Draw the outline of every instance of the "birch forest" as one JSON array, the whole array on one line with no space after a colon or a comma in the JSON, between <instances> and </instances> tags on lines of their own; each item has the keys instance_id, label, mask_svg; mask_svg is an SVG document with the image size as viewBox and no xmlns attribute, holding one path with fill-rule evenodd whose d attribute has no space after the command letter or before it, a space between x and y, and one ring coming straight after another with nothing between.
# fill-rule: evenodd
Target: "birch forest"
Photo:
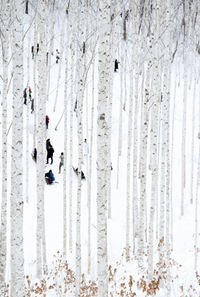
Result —
<instances>
[{"instance_id":1,"label":"birch forest","mask_svg":"<svg viewBox=\"0 0 200 297\"><path fill-rule=\"evenodd\" d=\"M148 296L165 297L200 297L200 291L200 124L200 0L0 0L0 192L0 297L92 297L144 297Z\"/></svg>"}]
</instances>

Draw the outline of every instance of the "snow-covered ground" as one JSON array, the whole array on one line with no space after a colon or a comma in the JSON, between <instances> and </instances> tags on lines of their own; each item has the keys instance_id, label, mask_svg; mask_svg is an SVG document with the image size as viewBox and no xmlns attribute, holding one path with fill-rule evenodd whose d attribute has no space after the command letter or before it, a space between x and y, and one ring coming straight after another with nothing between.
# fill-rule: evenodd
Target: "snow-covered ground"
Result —
<instances>
[{"instance_id":1,"label":"snow-covered ground","mask_svg":"<svg viewBox=\"0 0 200 297\"><path fill-rule=\"evenodd\" d=\"M176 91L176 98L175 121L174 136L172 196L173 204L173 245L172 258L183 267L178 265L171 269L174 276L174 283L172 283L172 296L185 296L180 293L179 288L182 284L186 289L195 282L194 267L194 263L195 203L190 204L190 175L186 174L185 213L184 217L180 217L181 189L181 146L183 79ZM125 246L126 224L126 167L127 145L128 123L128 110L123 112L123 128L122 154L120 157L119 187L117 189L117 157L118 135L118 120L120 96L120 73L114 74L113 99L112 147L112 152L111 156L113 168L112 175L112 193L111 197L112 213L112 217L108 221L108 261L113 267L117 267L117 279L122 281L131 273L136 281L138 278L137 266L134 256L128 265L125 261L125 257L121 256L124 251ZM56 131L55 128L63 112L64 104L64 62L62 66L62 72L57 105L56 112L53 112L58 71L59 64L55 64L55 56L54 54L51 72L51 87L49 100L47 103L47 113L50 118L50 122L46 137L50 139L55 151L53 165L46 165L46 172L50 169L54 172L57 183L53 185L45 185L45 216L47 260L50 268L53 260L53 255L56 255L58 251L62 252L63 222L63 173L58 174L59 160L60 153L64 150L64 118L60 123ZM31 153L33 149L33 126L34 114L30 114L28 123L29 135L29 201L24 203L24 241L25 263L25 274L30 276L34 283L36 279L36 166L31 157ZM94 135L92 185L92 263L90 279L95 280L97 276L96 265L96 175L96 131ZM81 232L82 248L82 269L83 273L87 274L87 229L88 219L87 196L87 181L86 158L83 169L86 175L86 181L83 181L81 202L82 206ZM75 244L76 200L77 178L72 169L68 167L67 180L69 180L69 174L73 176L73 192L72 196L73 206L73 212L72 216L73 224L73 245L72 252L67 253L67 260L72 270L75 271ZM191 164L190 148L191 139L192 112L189 101L188 108L186 154L187 152L186 168L186 172L190 172ZM76 117L74 112L74 128L73 165L76 166L78 162L77 151L77 140ZM198 144L195 139L195 152L194 161L195 171L197 168L197 156ZM24 138L26 133L26 112L27 108L24 104ZM86 119L84 115L84 139L87 135L86 126ZM200 296L200 289L197 288L197 293L191 293L190 296ZM8 108L9 118L9 123L11 120L11 102ZM11 130L8 137L9 151L11 146ZM161 290L156 296L166 296L166 292ZM137 296L145 296L142 291L137 290ZM192 87L188 94L188 101L192 96ZM32 77L33 60L31 60L31 65L30 72ZM69 163L69 153L65 158L66 162ZM172 82L172 96L174 96L174 87ZM91 105L91 98L89 94L89 105ZM195 177L194 185L195 189L197 181ZM176 275L179 275L179 280L175 280ZM33 90L32 78L30 85ZM114 287L117 287L117 283L115 284L111 282ZM93 124L96 126L96 117ZM197 126L198 113L197 113L196 125ZM69 198L67 194L68 204L69 207ZM195 138L197 138L197 128L196 131ZM24 153L27 151L24 145ZM24 158L24 169L25 167L25 156ZM70 292L67 296L72 296ZM50 292L48 296L52 296Z\"/></svg>"}]
</instances>

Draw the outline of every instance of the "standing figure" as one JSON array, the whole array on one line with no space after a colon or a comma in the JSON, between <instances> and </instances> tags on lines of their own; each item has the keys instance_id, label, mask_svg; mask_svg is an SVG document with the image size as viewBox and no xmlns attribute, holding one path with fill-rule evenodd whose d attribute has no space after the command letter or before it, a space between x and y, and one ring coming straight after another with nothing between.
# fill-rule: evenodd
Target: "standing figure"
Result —
<instances>
[{"instance_id":1,"label":"standing figure","mask_svg":"<svg viewBox=\"0 0 200 297\"><path fill-rule=\"evenodd\" d=\"M29 88L29 99L31 102L31 97L32 91L30 87Z\"/></svg>"},{"instance_id":2,"label":"standing figure","mask_svg":"<svg viewBox=\"0 0 200 297\"><path fill-rule=\"evenodd\" d=\"M64 154L62 151L60 157L59 170L59 175L61 172L61 167L64 166Z\"/></svg>"},{"instance_id":3,"label":"standing figure","mask_svg":"<svg viewBox=\"0 0 200 297\"><path fill-rule=\"evenodd\" d=\"M45 119L46 123L46 129L48 129L49 121L50 120L47 114Z\"/></svg>"},{"instance_id":4,"label":"standing figure","mask_svg":"<svg viewBox=\"0 0 200 297\"><path fill-rule=\"evenodd\" d=\"M49 53L47 51L46 56L46 63L48 66L48 59Z\"/></svg>"},{"instance_id":5,"label":"standing figure","mask_svg":"<svg viewBox=\"0 0 200 297\"><path fill-rule=\"evenodd\" d=\"M51 164L53 164L53 156L54 150L52 146L51 144L47 150L47 160L46 164L48 164L49 157L51 160Z\"/></svg>"},{"instance_id":6,"label":"standing figure","mask_svg":"<svg viewBox=\"0 0 200 297\"><path fill-rule=\"evenodd\" d=\"M34 111L34 98L32 98L31 103L31 113L35 112Z\"/></svg>"},{"instance_id":7,"label":"standing figure","mask_svg":"<svg viewBox=\"0 0 200 297\"><path fill-rule=\"evenodd\" d=\"M31 47L32 59L34 59L34 46Z\"/></svg>"},{"instance_id":8,"label":"standing figure","mask_svg":"<svg viewBox=\"0 0 200 297\"><path fill-rule=\"evenodd\" d=\"M87 144L87 139L84 139L83 146L83 153L84 157L88 157L87 156L89 152L88 143Z\"/></svg>"},{"instance_id":9,"label":"standing figure","mask_svg":"<svg viewBox=\"0 0 200 297\"><path fill-rule=\"evenodd\" d=\"M25 88L23 93L24 103L26 106L27 104L27 89Z\"/></svg>"},{"instance_id":10,"label":"standing figure","mask_svg":"<svg viewBox=\"0 0 200 297\"><path fill-rule=\"evenodd\" d=\"M49 137L46 141L46 149L48 152L48 150L51 145Z\"/></svg>"},{"instance_id":11,"label":"standing figure","mask_svg":"<svg viewBox=\"0 0 200 297\"><path fill-rule=\"evenodd\" d=\"M59 58L60 60L59 54L60 54L57 48L56 51L56 63L58 63Z\"/></svg>"},{"instance_id":12,"label":"standing figure","mask_svg":"<svg viewBox=\"0 0 200 297\"><path fill-rule=\"evenodd\" d=\"M37 55L39 51L39 43L37 43Z\"/></svg>"},{"instance_id":13,"label":"standing figure","mask_svg":"<svg viewBox=\"0 0 200 297\"><path fill-rule=\"evenodd\" d=\"M36 162L37 162L37 149L35 147L32 155L33 160Z\"/></svg>"},{"instance_id":14,"label":"standing figure","mask_svg":"<svg viewBox=\"0 0 200 297\"><path fill-rule=\"evenodd\" d=\"M115 59L114 68L114 72L117 72L118 68L118 65L119 63L117 59Z\"/></svg>"}]
</instances>

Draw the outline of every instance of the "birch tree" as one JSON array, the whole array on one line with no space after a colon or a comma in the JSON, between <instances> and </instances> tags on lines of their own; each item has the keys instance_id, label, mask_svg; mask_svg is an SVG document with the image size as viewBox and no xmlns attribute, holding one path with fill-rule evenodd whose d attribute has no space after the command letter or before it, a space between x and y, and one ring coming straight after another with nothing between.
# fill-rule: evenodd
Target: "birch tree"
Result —
<instances>
[{"instance_id":1,"label":"birch tree","mask_svg":"<svg viewBox=\"0 0 200 297\"><path fill-rule=\"evenodd\" d=\"M22 154L23 150L23 103L22 99L23 89L23 21L24 1L20 0L15 0L13 3L12 13L13 12L12 40L13 62L13 116L12 139L12 155L11 168L12 172L11 183L11 189L10 212L11 217L10 228L11 233L10 237L11 245L10 244L11 282L10 295L13 297L21 297L25 296L24 285L24 259L23 236L23 171L22 164L23 158Z\"/></svg>"},{"instance_id":2,"label":"birch tree","mask_svg":"<svg viewBox=\"0 0 200 297\"><path fill-rule=\"evenodd\" d=\"M152 6L152 25L151 29L152 47L151 54L152 52L153 65L152 94L151 93L152 98L151 117L151 122L152 124L150 134L151 132L152 137L151 162L150 167L151 165L151 173L152 177L151 186L151 197L150 208L149 225L148 248L149 248L148 255L148 267L149 281L151 281L153 276L153 255L154 247L155 213L155 209L158 191L157 192L158 182L158 122L158 112L159 110L158 105L160 101L161 91L160 93L161 88L159 84L161 80L159 69L159 32L160 12L159 7L160 9L160 1L158 0Z\"/></svg>"},{"instance_id":3,"label":"birch tree","mask_svg":"<svg viewBox=\"0 0 200 297\"><path fill-rule=\"evenodd\" d=\"M183 104L183 109L182 130L182 152L181 173L181 214L183 217L184 213L184 200L186 181L186 141L187 113L187 99L188 79L188 29L189 23L188 25L189 19L189 3L186 1L184 5L184 17L185 21L184 30L184 57L183 55L184 63L184 83Z\"/></svg>"},{"instance_id":4,"label":"birch tree","mask_svg":"<svg viewBox=\"0 0 200 297\"><path fill-rule=\"evenodd\" d=\"M1 215L0 238L0 293L1 291L1 285L3 288L5 281L6 264L7 254L7 134L6 136L7 130L7 99L8 77L8 65L9 43L9 14L10 2L1 0L1 15L0 13L1 20L1 31L2 53L3 75L3 85L2 108L2 190L1 211Z\"/></svg>"},{"instance_id":5,"label":"birch tree","mask_svg":"<svg viewBox=\"0 0 200 297\"><path fill-rule=\"evenodd\" d=\"M67 154L68 134L68 117L67 119L68 113L68 66L68 61L69 33L69 22L67 19L67 40L65 46L66 50L65 51L65 79L64 100L64 159L63 180L63 253L64 259L66 258L67 250L67 188L67 183L66 179L67 171Z\"/></svg>"},{"instance_id":6,"label":"birch tree","mask_svg":"<svg viewBox=\"0 0 200 297\"><path fill-rule=\"evenodd\" d=\"M98 282L98 296L103 297L108 295L108 277L107 254L107 202L106 179L107 171L110 164L108 158L108 118L107 108L109 99L109 75L110 71L109 67L110 55L109 57L110 25L110 1L106 0L102 0L99 4L99 46L98 55L99 53L98 70L99 77L98 82L98 104L97 111L98 109L97 122L97 260Z\"/></svg>"},{"instance_id":7,"label":"birch tree","mask_svg":"<svg viewBox=\"0 0 200 297\"><path fill-rule=\"evenodd\" d=\"M42 275L42 267L46 271L45 254L45 241L44 208L44 182L45 168L44 164L45 160L45 134L46 130L45 125L46 103L46 85L44 73L46 73L45 68L46 70L46 46L45 23L46 11L45 7L46 3L45 0L40 0L40 18L39 22L40 26L40 46L38 60L38 67L39 71L38 76L38 80L40 83L38 86L38 94L40 94L40 105L38 101L37 112L38 115L37 120L37 174L37 244L36 250L37 252L37 275L39 279Z\"/></svg>"},{"instance_id":8,"label":"birch tree","mask_svg":"<svg viewBox=\"0 0 200 297\"><path fill-rule=\"evenodd\" d=\"M83 160L83 126L82 122L83 104L83 97L84 93L83 80L84 51L85 26L84 19L85 5L84 1L79 0L77 4L78 4L78 16L77 14L78 20L78 40L79 42L77 46L77 80L78 78L77 85L77 125L78 147L78 179L77 192L76 225L76 296L80 296L80 292L81 270L81 200L82 188L81 175Z\"/></svg>"}]
</instances>

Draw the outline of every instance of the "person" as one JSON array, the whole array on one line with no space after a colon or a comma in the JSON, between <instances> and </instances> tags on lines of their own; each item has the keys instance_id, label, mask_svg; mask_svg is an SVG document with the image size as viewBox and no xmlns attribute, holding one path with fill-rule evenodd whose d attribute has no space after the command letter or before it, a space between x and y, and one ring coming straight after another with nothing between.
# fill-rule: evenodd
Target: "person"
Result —
<instances>
[{"instance_id":1,"label":"person","mask_svg":"<svg viewBox=\"0 0 200 297\"><path fill-rule=\"evenodd\" d=\"M32 157L35 162L37 162L37 149L35 147L33 151Z\"/></svg>"},{"instance_id":2,"label":"person","mask_svg":"<svg viewBox=\"0 0 200 297\"><path fill-rule=\"evenodd\" d=\"M78 113L77 112L77 98L74 105L74 112Z\"/></svg>"},{"instance_id":3,"label":"person","mask_svg":"<svg viewBox=\"0 0 200 297\"><path fill-rule=\"evenodd\" d=\"M46 141L46 149L48 152L48 150L51 145L49 137Z\"/></svg>"},{"instance_id":4,"label":"person","mask_svg":"<svg viewBox=\"0 0 200 297\"><path fill-rule=\"evenodd\" d=\"M114 68L114 72L117 72L118 68L118 65L119 63L117 59L115 59Z\"/></svg>"},{"instance_id":5,"label":"person","mask_svg":"<svg viewBox=\"0 0 200 297\"><path fill-rule=\"evenodd\" d=\"M31 102L31 97L32 91L30 87L29 88L29 99Z\"/></svg>"},{"instance_id":6,"label":"person","mask_svg":"<svg viewBox=\"0 0 200 297\"><path fill-rule=\"evenodd\" d=\"M39 51L39 43L37 43L37 55Z\"/></svg>"},{"instance_id":7,"label":"person","mask_svg":"<svg viewBox=\"0 0 200 297\"><path fill-rule=\"evenodd\" d=\"M46 63L48 66L48 59L49 53L47 51L46 56Z\"/></svg>"},{"instance_id":8,"label":"person","mask_svg":"<svg viewBox=\"0 0 200 297\"><path fill-rule=\"evenodd\" d=\"M24 104L27 105L27 89L25 87L23 94L24 100Z\"/></svg>"},{"instance_id":9,"label":"person","mask_svg":"<svg viewBox=\"0 0 200 297\"><path fill-rule=\"evenodd\" d=\"M76 168L73 167L73 169L77 176L78 176L80 172L78 171L78 167ZM85 180L86 178L82 170L81 172L81 180Z\"/></svg>"},{"instance_id":10,"label":"person","mask_svg":"<svg viewBox=\"0 0 200 297\"><path fill-rule=\"evenodd\" d=\"M59 170L59 175L61 172L61 167L64 166L64 154L62 151L60 157Z\"/></svg>"},{"instance_id":11,"label":"person","mask_svg":"<svg viewBox=\"0 0 200 297\"><path fill-rule=\"evenodd\" d=\"M84 139L83 146L83 153L84 157L88 157L87 156L89 152L88 143L87 144L87 139Z\"/></svg>"},{"instance_id":12,"label":"person","mask_svg":"<svg viewBox=\"0 0 200 297\"><path fill-rule=\"evenodd\" d=\"M31 47L32 59L34 59L34 46Z\"/></svg>"},{"instance_id":13,"label":"person","mask_svg":"<svg viewBox=\"0 0 200 297\"><path fill-rule=\"evenodd\" d=\"M47 150L47 160L46 164L48 164L49 157L51 160L51 164L53 164L53 156L54 150L52 146L51 144Z\"/></svg>"},{"instance_id":14,"label":"person","mask_svg":"<svg viewBox=\"0 0 200 297\"><path fill-rule=\"evenodd\" d=\"M46 129L48 129L49 121L50 120L47 114L46 117Z\"/></svg>"},{"instance_id":15,"label":"person","mask_svg":"<svg viewBox=\"0 0 200 297\"><path fill-rule=\"evenodd\" d=\"M55 182L55 178L53 173L52 170L49 170L49 172L45 173L45 179L47 184L52 184L53 182L54 180Z\"/></svg>"},{"instance_id":16,"label":"person","mask_svg":"<svg viewBox=\"0 0 200 297\"><path fill-rule=\"evenodd\" d=\"M110 168L112 172L113 169L112 162L110 162Z\"/></svg>"},{"instance_id":17,"label":"person","mask_svg":"<svg viewBox=\"0 0 200 297\"><path fill-rule=\"evenodd\" d=\"M57 48L56 51L56 63L58 63L59 58L60 60L59 54L60 54Z\"/></svg>"},{"instance_id":18,"label":"person","mask_svg":"<svg viewBox=\"0 0 200 297\"><path fill-rule=\"evenodd\" d=\"M31 104L31 113L35 112L34 111L34 99L32 97Z\"/></svg>"}]
</instances>

